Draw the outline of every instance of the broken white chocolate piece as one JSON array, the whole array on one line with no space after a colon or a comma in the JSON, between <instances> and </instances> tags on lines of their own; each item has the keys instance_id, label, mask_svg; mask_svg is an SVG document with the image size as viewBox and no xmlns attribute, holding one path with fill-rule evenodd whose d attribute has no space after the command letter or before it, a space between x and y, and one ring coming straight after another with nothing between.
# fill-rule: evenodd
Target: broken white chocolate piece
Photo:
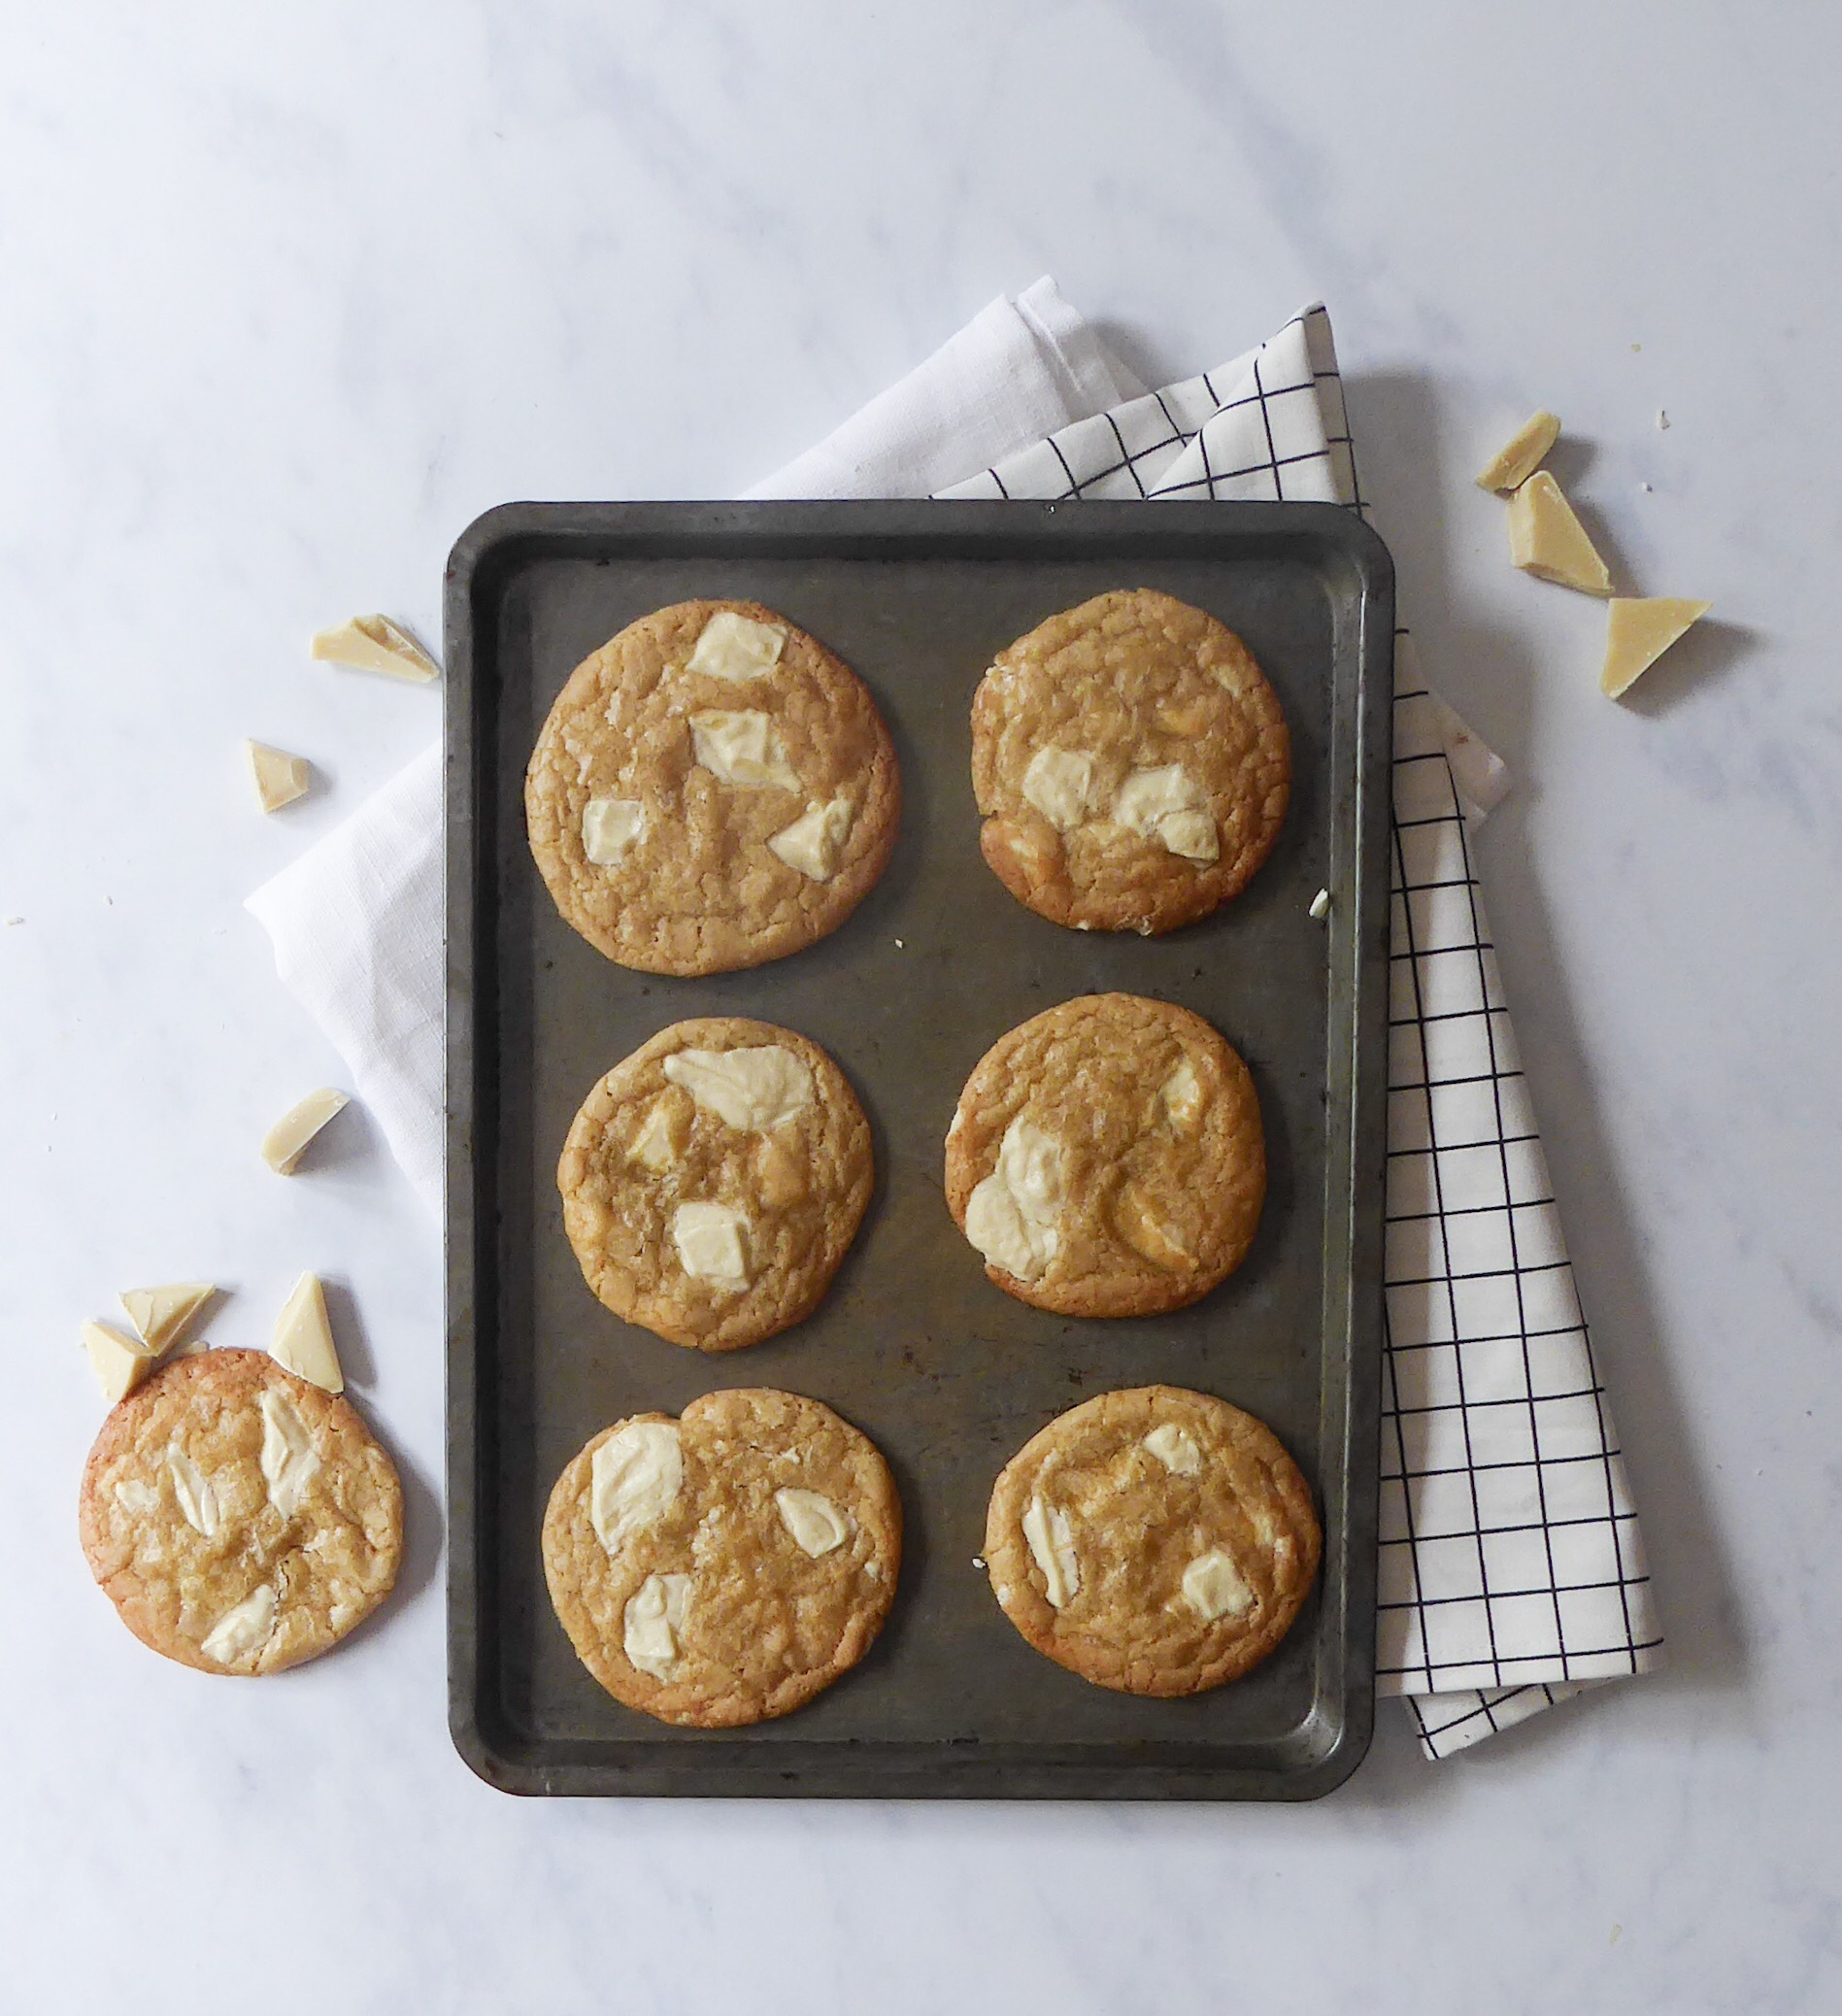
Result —
<instances>
[{"instance_id":1,"label":"broken white chocolate piece","mask_svg":"<svg viewBox=\"0 0 1842 2016\"><path fill-rule=\"evenodd\" d=\"M277 1601L275 1590L265 1583L222 1616L203 1640L200 1648L206 1656L225 1664L265 1642L273 1630Z\"/></svg>"},{"instance_id":2,"label":"broken white chocolate piece","mask_svg":"<svg viewBox=\"0 0 1842 2016\"><path fill-rule=\"evenodd\" d=\"M785 747L770 716L754 710L732 712L706 710L689 717L695 761L722 783L743 787L771 787L798 792L799 781L787 760Z\"/></svg>"},{"instance_id":3,"label":"broken white chocolate piece","mask_svg":"<svg viewBox=\"0 0 1842 2016\"><path fill-rule=\"evenodd\" d=\"M838 851L848 834L854 818L850 800L840 797L824 803L814 802L802 816L768 839L767 846L780 859L809 879L821 883L829 880L836 871Z\"/></svg>"},{"instance_id":4,"label":"broken white chocolate piece","mask_svg":"<svg viewBox=\"0 0 1842 2016\"><path fill-rule=\"evenodd\" d=\"M1222 1550L1213 1550L1191 1561L1185 1569L1181 1584L1183 1600L1203 1622L1214 1622L1224 1614L1240 1617L1255 1605L1255 1596L1242 1577L1231 1556Z\"/></svg>"},{"instance_id":5,"label":"broken white chocolate piece","mask_svg":"<svg viewBox=\"0 0 1842 2016\"><path fill-rule=\"evenodd\" d=\"M273 1171L291 1176L306 1150L318 1133L349 1102L349 1095L335 1089L323 1088L303 1097L270 1127L261 1144L262 1158Z\"/></svg>"},{"instance_id":6,"label":"broken white chocolate piece","mask_svg":"<svg viewBox=\"0 0 1842 2016\"><path fill-rule=\"evenodd\" d=\"M344 1382L329 1324L321 1283L313 1273L302 1273L278 1318L270 1349L271 1356L289 1372L331 1394L343 1393Z\"/></svg>"},{"instance_id":7,"label":"broken white chocolate piece","mask_svg":"<svg viewBox=\"0 0 1842 2016\"><path fill-rule=\"evenodd\" d=\"M207 1540L214 1536L219 1525L219 1511L217 1495L208 1477L184 1451L176 1447L169 1452L166 1467L181 1513L188 1525Z\"/></svg>"},{"instance_id":8,"label":"broken white chocolate piece","mask_svg":"<svg viewBox=\"0 0 1842 2016\"><path fill-rule=\"evenodd\" d=\"M966 1206L965 1234L987 1260L1021 1281L1033 1281L1043 1274L1059 1245L1058 1222L1062 1201L1060 1143L1021 1114L1011 1124L1001 1141L994 1169L972 1192Z\"/></svg>"},{"instance_id":9,"label":"broken white chocolate piece","mask_svg":"<svg viewBox=\"0 0 1842 2016\"><path fill-rule=\"evenodd\" d=\"M343 624L317 632L310 646L312 657L383 673L422 684L439 677L439 666L406 630L383 615L357 617Z\"/></svg>"},{"instance_id":10,"label":"broken white chocolate piece","mask_svg":"<svg viewBox=\"0 0 1842 2016\"><path fill-rule=\"evenodd\" d=\"M1508 514L1512 564L1539 578L1591 594L1610 597L1612 587L1609 571L1552 474L1539 470L1515 490L1510 499Z\"/></svg>"},{"instance_id":11,"label":"broken white chocolate piece","mask_svg":"<svg viewBox=\"0 0 1842 2016\"><path fill-rule=\"evenodd\" d=\"M675 1422L638 1421L629 1423L598 1446L592 1458L589 1507L591 1525L610 1558L617 1557L626 1538L656 1522L676 1501L682 1491L684 1468L680 1431Z\"/></svg>"},{"instance_id":12,"label":"broken white chocolate piece","mask_svg":"<svg viewBox=\"0 0 1842 2016\"><path fill-rule=\"evenodd\" d=\"M743 1214L728 1206L712 1202L692 1202L680 1205L672 1217L671 1233L683 1269L688 1277L706 1282L720 1293L738 1293L750 1285L745 1238L747 1221Z\"/></svg>"},{"instance_id":13,"label":"broken white chocolate piece","mask_svg":"<svg viewBox=\"0 0 1842 2016\"><path fill-rule=\"evenodd\" d=\"M1143 1436L1143 1446L1173 1475L1191 1475L1200 1470L1202 1459L1198 1445L1189 1431L1175 1424L1163 1422Z\"/></svg>"},{"instance_id":14,"label":"broken white chocolate piece","mask_svg":"<svg viewBox=\"0 0 1842 2016\"><path fill-rule=\"evenodd\" d=\"M158 1355L141 1342L102 1323L86 1322L81 1327L81 1338L107 1401L114 1405L135 1390L152 1370Z\"/></svg>"},{"instance_id":15,"label":"broken white chocolate piece","mask_svg":"<svg viewBox=\"0 0 1842 2016\"><path fill-rule=\"evenodd\" d=\"M292 1518L321 1463L308 1427L286 1394L268 1388L258 1401L264 1428L258 1463L272 1503L285 1518Z\"/></svg>"},{"instance_id":16,"label":"broken white chocolate piece","mask_svg":"<svg viewBox=\"0 0 1842 2016\"><path fill-rule=\"evenodd\" d=\"M259 803L264 813L272 813L303 796L311 786L311 766L306 759L253 740L246 739L244 746Z\"/></svg>"},{"instance_id":17,"label":"broken white chocolate piece","mask_svg":"<svg viewBox=\"0 0 1842 2016\"><path fill-rule=\"evenodd\" d=\"M775 1504L785 1529L803 1552L816 1560L835 1550L849 1538L853 1524L849 1514L823 1494L797 1488L785 1488L776 1492Z\"/></svg>"},{"instance_id":18,"label":"broken white chocolate piece","mask_svg":"<svg viewBox=\"0 0 1842 2016\"><path fill-rule=\"evenodd\" d=\"M1479 487L1499 493L1513 492L1539 467L1560 433L1559 418L1542 409L1530 417L1474 480Z\"/></svg>"},{"instance_id":19,"label":"broken white chocolate piece","mask_svg":"<svg viewBox=\"0 0 1842 2016\"><path fill-rule=\"evenodd\" d=\"M1037 751L1024 770L1021 785L1022 796L1057 829L1066 832L1088 821L1098 808L1095 796L1095 757L1087 752L1067 750L1051 745Z\"/></svg>"},{"instance_id":20,"label":"broken white chocolate piece","mask_svg":"<svg viewBox=\"0 0 1842 2016\"><path fill-rule=\"evenodd\" d=\"M1132 771L1121 788L1114 804L1114 821L1146 838L1158 840L1170 853L1202 864L1219 858L1219 835L1205 796L1179 764L1172 764Z\"/></svg>"},{"instance_id":21,"label":"broken white chocolate piece","mask_svg":"<svg viewBox=\"0 0 1842 2016\"><path fill-rule=\"evenodd\" d=\"M688 1133L688 1113L682 1100L663 1092L654 1099L627 1150L628 1159L660 1174L682 1159Z\"/></svg>"},{"instance_id":22,"label":"broken white chocolate piece","mask_svg":"<svg viewBox=\"0 0 1842 2016\"><path fill-rule=\"evenodd\" d=\"M813 1105L814 1087L811 1069L797 1055L781 1045L762 1045L719 1052L688 1049L667 1056L662 1066L667 1079L688 1091L696 1103L730 1126L746 1130L766 1130L784 1125Z\"/></svg>"},{"instance_id":23,"label":"broken white chocolate piece","mask_svg":"<svg viewBox=\"0 0 1842 2016\"><path fill-rule=\"evenodd\" d=\"M216 1292L214 1284L183 1283L122 1292L118 1297L143 1343L151 1354L159 1355L180 1339L194 1317Z\"/></svg>"},{"instance_id":24,"label":"broken white chocolate piece","mask_svg":"<svg viewBox=\"0 0 1842 2016\"><path fill-rule=\"evenodd\" d=\"M1322 922L1328 914L1332 902L1327 889L1321 888L1308 906L1308 913L1313 920Z\"/></svg>"},{"instance_id":25,"label":"broken white chocolate piece","mask_svg":"<svg viewBox=\"0 0 1842 2016\"><path fill-rule=\"evenodd\" d=\"M1191 1060L1186 1056L1173 1067L1160 1089L1160 1099L1166 1115L1178 1127L1189 1128L1200 1115L1204 1101L1201 1085Z\"/></svg>"},{"instance_id":26,"label":"broken white chocolate piece","mask_svg":"<svg viewBox=\"0 0 1842 2016\"><path fill-rule=\"evenodd\" d=\"M678 1658L677 1632L681 1630L687 1610L691 1578L686 1573L650 1574L623 1610L623 1649L630 1664L660 1682L667 1681Z\"/></svg>"},{"instance_id":27,"label":"broken white chocolate piece","mask_svg":"<svg viewBox=\"0 0 1842 2016\"><path fill-rule=\"evenodd\" d=\"M1049 1506L1040 1494L1033 1496L1021 1519L1021 1529L1031 1555L1044 1577L1047 1601L1058 1610L1080 1590L1081 1577L1068 1516L1062 1509Z\"/></svg>"},{"instance_id":28,"label":"broken white chocolate piece","mask_svg":"<svg viewBox=\"0 0 1842 2016\"><path fill-rule=\"evenodd\" d=\"M739 685L770 674L780 660L787 635L785 629L730 611L719 611L706 622L687 663L688 670Z\"/></svg>"},{"instance_id":29,"label":"broken white chocolate piece","mask_svg":"<svg viewBox=\"0 0 1842 2016\"><path fill-rule=\"evenodd\" d=\"M643 801L617 797L598 797L589 799L584 809L581 828L584 851L588 862L598 866L614 866L620 864L634 845L644 838L649 822Z\"/></svg>"},{"instance_id":30,"label":"broken white chocolate piece","mask_svg":"<svg viewBox=\"0 0 1842 2016\"><path fill-rule=\"evenodd\" d=\"M1605 657L1600 678L1601 691L1612 698L1621 696L1652 664L1708 612L1712 603L1680 598L1614 598L1609 601Z\"/></svg>"}]
</instances>

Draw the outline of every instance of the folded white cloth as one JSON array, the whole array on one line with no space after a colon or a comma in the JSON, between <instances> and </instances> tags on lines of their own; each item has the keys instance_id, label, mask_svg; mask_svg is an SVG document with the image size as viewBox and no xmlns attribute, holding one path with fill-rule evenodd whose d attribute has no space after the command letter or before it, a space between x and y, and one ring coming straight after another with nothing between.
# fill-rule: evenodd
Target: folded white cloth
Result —
<instances>
[{"instance_id":1,"label":"folded white cloth","mask_svg":"<svg viewBox=\"0 0 1842 2016\"><path fill-rule=\"evenodd\" d=\"M1599 1678L1647 1670L1661 1655L1634 1512L1575 1292L1470 861L1464 824L1502 794L1503 767L1423 686L1405 636L1397 653L1384 1453L1378 1688L1409 1698L1428 1756L1447 1756ZM1329 322L1322 308L1309 309L1256 350L1197 378L1146 393L1046 279L1016 300L995 302L916 372L752 494L1312 498L1362 508ZM433 751L250 901L275 938L279 968L345 1054L355 1085L430 1206L438 1212L441 1096L440 760Z\"/></svg>"}]
</instances>

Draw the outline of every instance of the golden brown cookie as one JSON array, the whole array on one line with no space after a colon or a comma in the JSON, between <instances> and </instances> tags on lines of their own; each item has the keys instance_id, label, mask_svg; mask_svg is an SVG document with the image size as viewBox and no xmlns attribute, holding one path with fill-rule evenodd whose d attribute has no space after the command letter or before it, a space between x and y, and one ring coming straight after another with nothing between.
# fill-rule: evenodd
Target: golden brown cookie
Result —
<instances>
[{"instance_id":1,"label":"golden brown cookie","mask_svg":"<svg viewBox=\"0 0 1842 2016\"><path fill-rule=\"evenodd\" d=\"M1309 1489L1289 1454L1263 1423L1217 1397L1177 1388L1153 1386L1103 1394L1062 1414L1030 1439L1000 1474L989 1501L984 1553L995 1596L1013 1625L1036 1648L1082 1677L1120 1691L1157 1697L1192 1695L1236 1678L1267 1657L1289 1630L1316 1575L1323 1542Z\"/></svg>"},{"instance_id":2,"label":"golden brown cookie","mask_svg":"<svg viewBox=\"0 0 1842 2016\"><path fill-rule=\"evenodd\" d=\"M741 1018L708 1018L673 1024L613 1068L592 1090L571 1126L557 1170L565 1228L590 1289L615 1313L679 1344L715 1352L754 1344L804 1319L820 1302L857 1228L874 1186L870 1127L849 1084L825 1051L794 1031Z\"/></svg>"},{"instance_id":3,"label":"golden brown cookie","mask_svg":"<svg viewBox=\"0 0 1842 2016\"><path fill-rule=\"evenodd\" d=\"M639 1414L595 1434L564 1470L552 1493L541 1537L546 1577L555 1611L584 1665L615 1698L666 1722L699 1728L732 1727L783 1716L809 1700L860 1660L877 1636L893 1596L901 1555L902 1507L885 1461L866 1437L818 1401L772 1390L743 1388L699 1397L675 1421L663 1414Z\"/></svg>"},{"instance_id":4,"label":"golden brown cookie","mask_svg":"<svg viewBox=\"0 0 1842 2016\"><path fill-rule=\"evenodd\" d=\"M201 1671L249 1676L278 1672L327 1651L384 1601L394 1582L402 1551L402 1494L395 1469L352 1404L285 1372L261 1351L216 1349L171 1362L110 1412L86 1462L80 1500L80 1537L92 1572L133 1632L155 1651Z\"/></svg>"},{"instance_id":5,"label":"golden brown cookie","mask_svg":"<svg viewBox=\"0 0 1842 2016\"><path fill-rule=\"evenodd\" d=\"M900 782L891 739L867 689L841 658L761 603L698 600L666 607L633 622L575 669L553 706L528 765L525 799L531 852L564 920L611 959L643 971L690 976L748 967L796 952L836 929L876 882L893 850L900 817Z\"/></svg>"},{"instance_id":6,"label":"golden brown cookie","mask_svg":"<svg viewBox=\"0 0 1842 2016\"><path fill-rule=\"evenodd\" d=\"M1133 995L1113 993L1076 997L1010 1030L976 1065L961 1093L946 1142L946 1193L956 1224L986 1259L988 1278L1019 1299L1064 1315L1145 1316L1198 1300L1241 1263L1256 1229L1265 1189L1263 1131L1252 1077L1239 1056L1206 1021L1184 1008Z\"/></svg>"},{"instance_id":7,"label":"golden brown cookie","mask_svg":"<svg viewBox=\"0 0 1842 2016\"><path fill-rule=\"evenodd\" d=\"M1012 894L1044 917L1074 927L1160 933L1201 919L1240 890L1273 848L1287 808L1290 771L1289 738L1280 702L1243 643L1216 618L1157 590L1116 590L1055 616L1001 652L977 689L972 710L972 772L985 857Z\"/></svg>"}]
</instances>

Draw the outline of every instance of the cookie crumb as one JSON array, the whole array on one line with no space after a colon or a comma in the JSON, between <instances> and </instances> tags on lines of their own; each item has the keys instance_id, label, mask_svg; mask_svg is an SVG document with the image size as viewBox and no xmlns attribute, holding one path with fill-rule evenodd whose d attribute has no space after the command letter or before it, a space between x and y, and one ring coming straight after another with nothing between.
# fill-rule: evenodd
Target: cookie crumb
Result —
<instances>
[{"instance_id":1,"label":"cookie crumb","mask_svg":"<svg viewBox=\"0 0 1842 2016\"><path fill-rule=\"evenodd\" d=\"M1309 905L1309 915L1315 920L1321 921L1326 917L1330 908L1330 895L1327 889L1321 888Z\"/></svg>"},{"instance_id":2,"label":"cookie crumb","mask_svg":"<svg viewBox=\"0 0 1842 2016\"><path fill-rule=\"evenodd\" d=\"M1657 413L1656 423L1658 430L1667 430L1671 424L1665 409L1658 408Z\"/></svg>"}]
</instances>

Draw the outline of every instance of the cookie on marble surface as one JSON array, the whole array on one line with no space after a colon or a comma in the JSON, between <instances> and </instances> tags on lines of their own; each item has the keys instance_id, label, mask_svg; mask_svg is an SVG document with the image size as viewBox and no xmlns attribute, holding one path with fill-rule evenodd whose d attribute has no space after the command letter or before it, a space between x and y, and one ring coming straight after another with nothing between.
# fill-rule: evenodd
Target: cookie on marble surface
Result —
<instances>
[{"instance_id":1,"label":"cookie on marble surface","mask_svg":"<svg viewBox=\"0 0 1842 2016\"><path fill-rule=\"evenodd\" d=\"M1274 847L1287 807L1290 774L1289 737L1279 700L1242 641L1215 617L1154 589L1115 590L1052 617L999 654L976 691L972 711L972 773L985 858L1017 899L1055 923L1075 927L1161 933L1201 919L1241 890Z\"/></svg>"},{"instance_id":2,"label":"cookie on marble surface","mask_svg":"<svg viewBox=\"0 0 1842 2016\"><path fill-rule=\"evenodd\" d=\"M557 1170L565 1228L590 1290L616 1314L676 1343L715 1352L752 1345L800 1321L818 1305L852 1242L874 1187L869 1123L841 1070L821 1047L793 1031L743 1018L720 1017L675 1023L614 1067L591 1091L570 1128Z\"/></svg>"},{"instance_id":3,"label":"cookie on marble surface","mask_svg":"<svg viewBox=\"0 0 1842 2016\"><path fill-rule=\"evenodd\" d=\"M688 977L748 967L794 953L836 930L882 875L897 838L902 791L892 742L867 687L821 642L759 602L699 600L668 606L631 623L576 668L553 706L528 765L524 797L533 857L564 920L614 961L644 971Z\"/></svg>"},{"instance_id":4,"label":"cookie on marble surface","mask_svg":"<svg viewBox=\"0 0 1842 2016\"><path fill-rule=\"evenodd\" d=\"M155 1651L202 1671L246 1676L272 1674L326 1652L376 1609L392 1588L402 1554L402 1492L394 1466L351 1403L289 1374L260 1351L212 1350L172 1361L110 1412L86 1461L80 1499L80 1537L91 1571L132 1631Z\"/></svg>"},{"instance_id":5,"label":"cookie on marble surface","mask_svg":"<svg viewBox=\"0 0 1842 2016\"><path fill-rule=\"evenodd\" d=\"M695 1728L730 1728L785 1715L813 1697L861 1659L877 1636L893 1597L901 1557L902 1508L888 1466L870 1440L820 1402L770 1389L720 1392L692 1401L678 1420L657 1413L633 1416L595 1434L566 1467L552 1492L541 1536L546 1579L558 1619L588 1672L618 1700L669 1723Z\"/></svg>"},{"instance_id":6,"label":"cookie on marble surface","mask_svg":"<svg viewBox=\"0 0 1842 2016\"><path fill-rule=\"evenodd\" d=\"M1279 1439L1256 1418L1211 1395L1163 1385L1105 1393L1060 1415L1027 1442L1000 1474L989 1501L984 1552L994 1594L1012 1624L1036 1649L1092 1683L1155 1697L1193 1695L1241 1676L1267 1657L1290 1630L1317 1573L1323 1541L1309 1488Z\"/></svg>"},{"instance_id":7,"label":"cookie on marble surface","mask_svg":"<svg viewBox=\"0 0 1842 2016\"><path fill-rule=\"evenodd\" d=\"M955 1223L985 1257L988 1278L1019 1299L1063 1315L1115 1317L1152 1314L1186 1306L1207 1294L1242 1262L1257 1227L1265 1188L1264 1136L1254 1083L1242 1058L1210 1024L1187 1009L1134 995L1112 993L1076 997L1010 1030L975 1066L960 1095L946 1143L946 1193Z\"/></svg>"}]
</instances>

